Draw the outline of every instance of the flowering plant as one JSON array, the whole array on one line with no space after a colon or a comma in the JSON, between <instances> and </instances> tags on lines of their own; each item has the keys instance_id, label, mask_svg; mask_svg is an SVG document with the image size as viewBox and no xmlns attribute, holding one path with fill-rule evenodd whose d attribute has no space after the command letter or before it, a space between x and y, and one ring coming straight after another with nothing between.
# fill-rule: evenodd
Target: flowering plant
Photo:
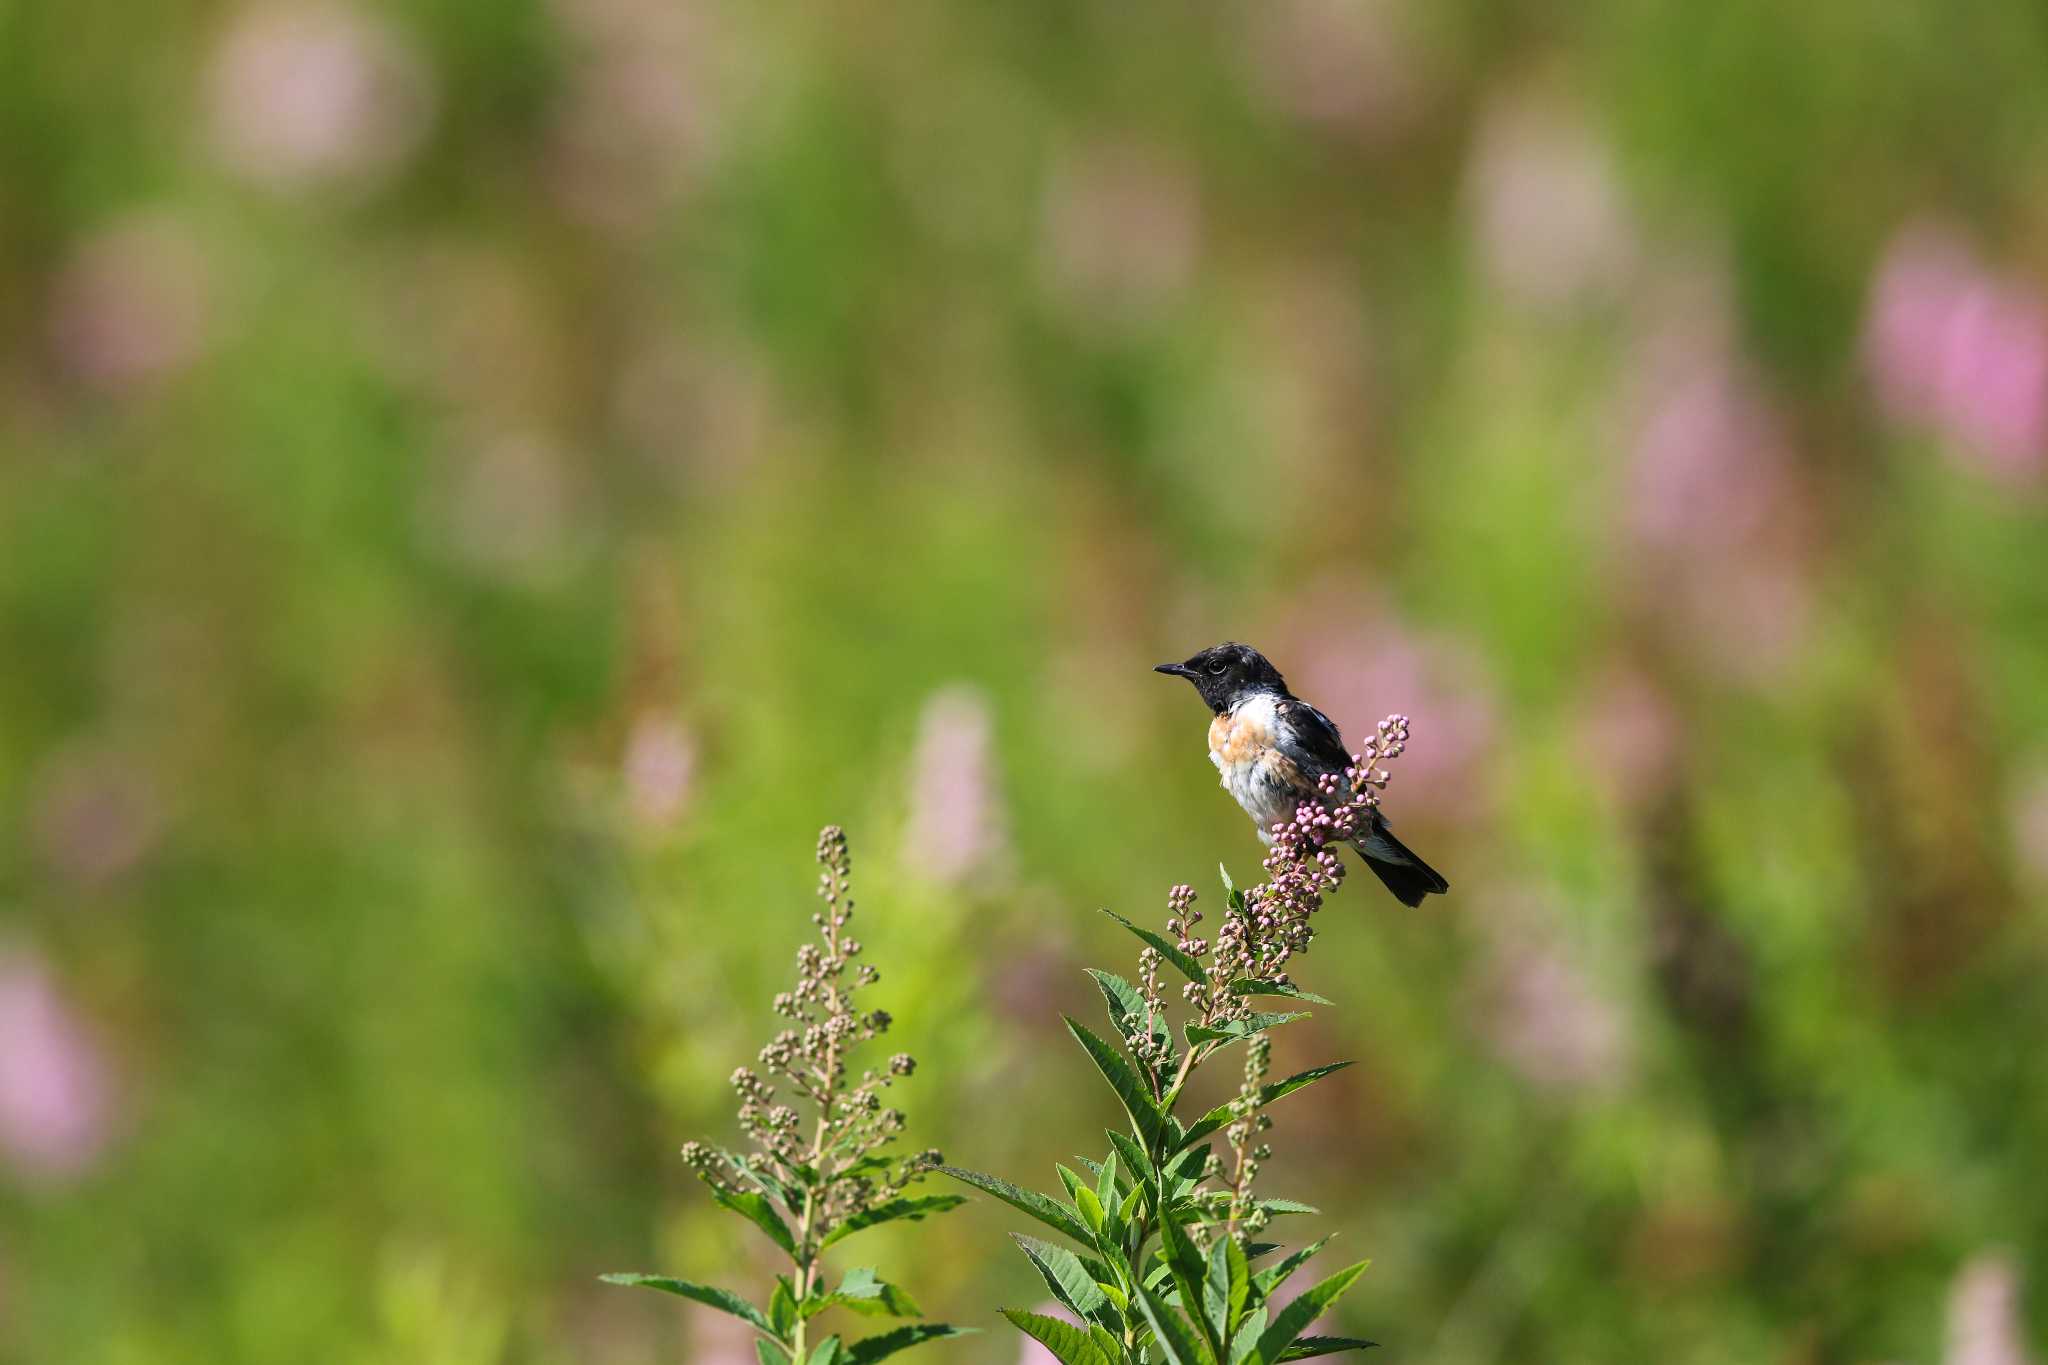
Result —
<instances>
[{"instance_id":1,"label":"flowering plant","mask_svg":"<svg viewBox=\"0 0 2048 1365\"><path fill-rule=\"evenodd\" d=\"M866 1316L918 1317L922 1312L909 1294L867 1267L851 1269L829 1290L821 1256L850 1236L879 1224L942 1213L966 1201L958 1194L910 1194L910 1189L941 1162L936 1150L897 1160L882 1152L904 1129L903 1112L882 1103L883 1092L916 1069L911 1056L897 1052L881 1067L852 1072L848 1058L860 1045L886 1034L892 1020L885 1011L856 1008L856 993L879 978L872 965L855 965L863 946L845 932L853 916L848 847L844 832L834 825L821 832L817 853L824 910L812 916L821 940L798 949L796 987L775 997L774 1010L789 1022L759 1053L760 1071L744 1066L733 1072L740 1127L753 1151L739 1154L692 1141L681 1152L718 1205L753 1223L790 1262L792 1272L778 1275L765 1309L728 1290L662 1275L614 1274L601 1277L611 1283L650 1287L697 1301L741 1319L757 1330L756 1350L762 1365L869 1365L914 1345L965 1330L938 1323L914 1323L848 1343L835 1334L811 1342L811 1319L835 1307Z\"/></svg>"},{"instance_id":2,"label":"flowering plant","mask_svg":"<svg viewBox=\"0 0 2048 1365\"><path fill-rule=\"evenodd\" d=\"M1269 1082L1270 1031L1308 1013L1254 1008L1260 997L1329 1004L1294 984L1286 970L1313 943L1312 917L1346 874L1332 847L1366 828L1390 775L1381 764L1400 755L1409 737L1406 717L1387 718L1342 775L1323 779L1320 802L1301 804L1292 822L1274 827L1264 883L1242 892L1222 873L1227 905L1213 941L1201 936L1193 888L1176 885L1168 895L1167 938L1112 914L1144 943L1134 980L1091 968L1120 1048L1070 1017L1066 1026L1121 1102L1131 1131L1108 1130L1109 1152L1083 1175L1058 1165L1064 1200L978 1172L945 1166L946 1173L1005 1201L1080 1249L1020 1235L1015 1239L1073 1322L1011 1309L1004 1316L1067 1365L1269 1365L1369 1347L1368 1340L1304 1333L1366 1270L1362 1261L1338 1271L1283 1305L1272 1301L1276 1289L1325 1245L1327 1237L1255 1269L1283 1247L1261 1239L1274 1216L1317 1212L1305 1203L1260 1195L1253 1187L1269 1155L1270 1105L1350 1064L1340 1061ZM1241 1083L1235 1099L1186 1120L1174 1112L1192 1077L1203 1064L1239 1043L1246 1047ZM1176 1040L1163 974L1167 968L1184 979L1179 992L1186 1014Z\"/></svg>"}]
</instances>

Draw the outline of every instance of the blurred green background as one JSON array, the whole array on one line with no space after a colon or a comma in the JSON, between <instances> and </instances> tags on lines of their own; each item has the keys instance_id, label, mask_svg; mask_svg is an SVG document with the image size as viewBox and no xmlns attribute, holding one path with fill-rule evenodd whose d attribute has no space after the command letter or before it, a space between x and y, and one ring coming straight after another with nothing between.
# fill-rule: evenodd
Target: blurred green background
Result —
<instances>
[{"instance_id":1,"label":"blurred green background","mask_svg":"<svg viewBox=\"0 0 2048 1365\"><path fill-rule=\"evenodd\" d=\"M1413 0L811 5L772 0L0 0L0 1359L29 1363L749 1361L717 1322L593 1276L652 1268L758 1289L758 1249L700 1199L674 1149L733 1136L725 1075L759 1047L808 918L817 826L849 826L870 953L919 1075L901 1090L915 1145L1038 1186L1112 1116L1057 1016L1099 1009L1081 965L1127 966L1132 945L1096 906L1157 922L1169 883L1255 876L1259 849L1204 758L1197 700L1148 668L1229 636L1253 641L1353 733L1398 709L1416 725L1388 804L1455 893L1408 913L1360 878L1331 905L1300 979L1341 1002L1281 1037L1282 1070L1347 1055L1361 1064L1283 1111L1267 1184L1315 1203L1372 1271L1343 1312L1391 1361L2022 1365L2048 1336L2048 151L2048 18L2037 5ZM1044 1297L990 1203L861 1248L937 1314L981 1326ZM930 1361L1028 1362L1008 1329L923 1349Z\"/></svg>"}]
</instances>

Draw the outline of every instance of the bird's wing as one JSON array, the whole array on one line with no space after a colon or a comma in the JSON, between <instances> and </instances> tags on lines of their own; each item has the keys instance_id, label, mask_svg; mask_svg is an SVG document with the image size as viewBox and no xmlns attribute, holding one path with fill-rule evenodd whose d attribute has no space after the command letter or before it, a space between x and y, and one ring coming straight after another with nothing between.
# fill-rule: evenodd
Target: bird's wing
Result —
<instances>
[{"instance_id":1,"label":"bird's wing","mask_svg":"<svg viewBox=\"0 0 2048 1365\"><path fill-rule=\"evenodd\" d=\"M1297 698L1283 702L1280 707L1280 718L1287 723L1277 727L1279 734L1276 746L1306 774L1313 779L1329 772L1341 774L1351 761L1337 726L1316 707Z\"/></svg>"}]
</instances>

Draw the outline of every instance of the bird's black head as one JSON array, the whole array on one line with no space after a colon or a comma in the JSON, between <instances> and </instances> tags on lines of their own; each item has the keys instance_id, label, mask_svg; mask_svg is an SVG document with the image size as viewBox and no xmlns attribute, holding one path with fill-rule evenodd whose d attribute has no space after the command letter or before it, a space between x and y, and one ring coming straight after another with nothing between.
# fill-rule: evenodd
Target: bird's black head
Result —
<instances>
[{"instance_id":1,"label":"bird's black head","mask_svg":"<svg viewBox=\"0 0 2048 1365\"><path fill-rule=\"evenodd\" d=\"M1255 649L1245 644L1226 642L1201 651L1184 662L1157 665L1155 671L1185 678L1192 682L1204 701L1217 715L1225 712L1246 696L1261 692L1289 695L1285 680L1273 665Z\"/></svg>"}]
</instances>

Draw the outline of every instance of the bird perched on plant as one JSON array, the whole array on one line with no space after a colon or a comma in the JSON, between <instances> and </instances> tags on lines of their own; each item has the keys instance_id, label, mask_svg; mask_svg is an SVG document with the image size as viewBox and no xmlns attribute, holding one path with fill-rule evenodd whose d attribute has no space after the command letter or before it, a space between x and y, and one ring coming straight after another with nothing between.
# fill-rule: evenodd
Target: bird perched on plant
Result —
<instances>
[{"instance_id":1,"label":"bird perched on plant","mask_svg":"<svg viewBox=\"0 0 2048 1365\"><path fill-rule=\"evenodd\" d=\"M1188 679L1214 714L1208 733L1209 754L1220 774L1221 784L1251 817L1264 843L1273 843L1272 827L1292 822L1301 804L1333 805L1319 787L1324 776L1334 774L1340 781L1353 762L1336 725L1314 706L1292 694L1280 672L1255 648L1229 641L1201 651L1181 663L1159 664L1154 671ZM1426 895L1448 891L1445 879L1398 840L1376 809L1365 827L1351 842L1370 870L1406 905L1418 906Z\"/></svg>"}]
</instances>

